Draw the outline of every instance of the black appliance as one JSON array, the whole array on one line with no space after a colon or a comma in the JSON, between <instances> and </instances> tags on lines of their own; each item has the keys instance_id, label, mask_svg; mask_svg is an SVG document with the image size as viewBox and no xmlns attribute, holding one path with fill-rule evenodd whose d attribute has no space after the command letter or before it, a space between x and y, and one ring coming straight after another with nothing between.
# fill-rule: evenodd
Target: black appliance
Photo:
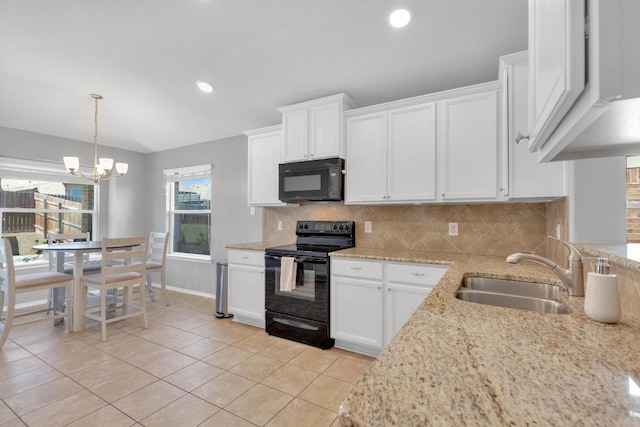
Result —
<instances>
[{"instance_id":1,"label":"black appliance","mask_svg":"<svg viewBox=\"0 0 640 427\"><path fill-rule=\"evenodd\" d=\"M330 252L355 246L355 223L351 221L298 221L296 229L296 244L269 248L265 252L265 294L266 330L269 334L319 347L325 349L331 348L335 342L330 336ZM283 274L290 280L282 280Z\"/></svg>"},{"instance_id":2,"label":"black appliance","mask_svg":"<svg viewBox=\"0 0 640 427\"><path fill-rule=\"evenodd\" d=\"M340 158L330 158L328 159L316 160L279 164L279 199L284 202L296 203L302 201L339 201L343 200L344 191L343 186L344 160Z\"/></svg>"}]
</instances>

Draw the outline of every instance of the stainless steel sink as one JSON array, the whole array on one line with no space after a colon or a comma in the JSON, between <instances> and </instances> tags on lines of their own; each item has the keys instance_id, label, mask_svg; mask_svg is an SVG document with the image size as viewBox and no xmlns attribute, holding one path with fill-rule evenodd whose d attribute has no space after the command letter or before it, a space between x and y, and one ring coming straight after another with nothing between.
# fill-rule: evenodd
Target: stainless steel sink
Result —
<instances>
[{"instance_id":1,"label":"stainless steel sink","mask_svg":"<svg viewBox=\"0 0 640 427\"><path fill-rule=\"evenodd\" d=\"M569 305L559 300L558 295L559 286L541 283L516 281L505 279L497 279L477 277L466 277L463 281L456 297L461 300L476 303L545 313L558 314L567 314L573 312Z\"/></svg>"},{"instance_id":2,"label":"stainless steel sink","mask_svg":"<svg viewBox=\"0 0 640 427\"><path fill-rule=\"evenodd\" d=\"M462 283L462 289L471 289L490 292L527 297L550 299L557 299L560 287L555 285L535 282L527 282L504 279L477 277L466 277Z\"/></svg>"}]
</instances>

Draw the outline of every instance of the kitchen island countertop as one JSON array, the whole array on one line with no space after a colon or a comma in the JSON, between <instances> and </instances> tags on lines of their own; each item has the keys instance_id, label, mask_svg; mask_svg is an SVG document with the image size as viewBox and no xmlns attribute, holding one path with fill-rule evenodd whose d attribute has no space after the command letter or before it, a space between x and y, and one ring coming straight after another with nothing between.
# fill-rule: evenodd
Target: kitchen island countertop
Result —
<instances>
[{"instance_id":1,"label":"kitchen island countertop","mask_svg":"<svg viewBox=\"0 0 640 427\"><path fill-rule=\"evenodd\" d=\"M623 318L619 324L611 325L590 321L583 314L584 298L564 296L573 309L572 314L545 314L471 303L456 299L455 295L463 277L476 275L553 283L557 279L547 268L528 262L512 265L506 263L504 257L355 248L332 253L336 257L407 262L447 264L451 267L434 289L352 390L341 406L340 422L344 426L421 425L640 425L640 326L632 319Z\"/></svg>"}]
</instances>

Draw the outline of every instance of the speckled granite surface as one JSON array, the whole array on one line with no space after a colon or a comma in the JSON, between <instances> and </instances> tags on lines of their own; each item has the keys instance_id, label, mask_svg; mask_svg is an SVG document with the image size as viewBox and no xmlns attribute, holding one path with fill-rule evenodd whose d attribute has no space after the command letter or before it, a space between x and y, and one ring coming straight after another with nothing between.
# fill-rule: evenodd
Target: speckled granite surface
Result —
<instances>
[{"instance_id":1,"label":"speckled granite surface","mask_svg":"<svg viewBox=\"0 0 640 427\"><path fill-rule=\"evenodd\" d=\"M267 243L261 242L253 242L249 243L243 243L227 245L226 248L229 249L254 250L262 251L270 247L276 246L280 244Z\"/></svg>"},{"instance_id":2,"label":"speckled granite surface","mask_svg":"<svg viewBox=\"0 0 640 427\"><path fill-rule=\"evenodd\" d=\"M574 246L580 251L583 256L600 257L604 257L609 259L610 263L614 263L629 269L637 271L640 271L640 244L604 244L582 243L573 243Z\"/></svg>"},{"instance_id":3,"label":"speckled granite surface","mask_svg":"<svg viewBox=\"0 0 640 427\"><path fill-rule=\"evenodd\" d=\"M508 265L503 258L439 253L354 249L333 253L334 256L407 262L443 263L452 265L447 273L343 402L340 421L343 426L510 425L640 425L640 395L634 395L634 384L640 384L640 325L627 320L615 325L601 324L587 319L583 313L584 298L563 296L573 308L573 314L551 315L477 304L456 300L455 294L463 277L473 275L553 282L555 278L546 268L530 263Z\"/></svg>"}]
</instances>

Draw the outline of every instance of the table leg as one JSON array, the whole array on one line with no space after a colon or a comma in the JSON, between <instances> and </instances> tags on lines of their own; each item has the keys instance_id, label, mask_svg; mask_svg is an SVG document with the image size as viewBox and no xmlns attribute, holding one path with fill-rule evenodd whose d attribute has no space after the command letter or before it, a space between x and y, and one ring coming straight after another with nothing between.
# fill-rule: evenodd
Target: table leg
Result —
<instances>
[{"instance_id":1,"label":"table leg","mask_svg":"<svg viewBox=\"0 0 640 427\"><path fill-rule=\"evenodd\" d=\"M77 249L74 253L73 284L72 310L73 312L73 324L69 331L79 331L84 330L85 321L84 317L84 313L81 312L82 285L84 252Z\"/></svg>"},{"instance_id":2,"label":"table leg","mask_svg":"<svg viewBox=\"0 0 640 427\"><path fill-rule=\"evenodd\" d=\"M53 294L51 302L54 314L63 313L64 311L64 303L65 293L64 288L53 288ZM55 254L56 262L56 271L62 273L64 272L64 252L59 251ZM64 321L61 317L53 321L53 324L56 325L60 324ZM68 306L67 309L71 309Z\"/></svg>"}]
</instances>

